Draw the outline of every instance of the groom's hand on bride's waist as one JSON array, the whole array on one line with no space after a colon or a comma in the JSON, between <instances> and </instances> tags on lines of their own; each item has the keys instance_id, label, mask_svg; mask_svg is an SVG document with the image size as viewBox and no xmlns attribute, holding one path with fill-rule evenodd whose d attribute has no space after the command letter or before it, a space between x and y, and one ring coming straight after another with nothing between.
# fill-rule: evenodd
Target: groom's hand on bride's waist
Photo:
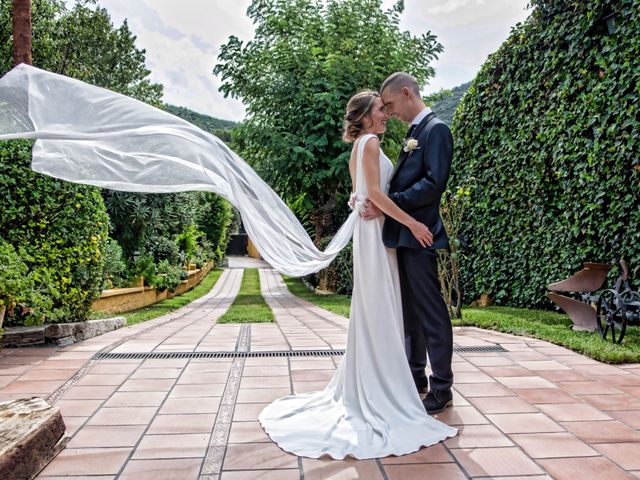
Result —
<instances>
[{"instance_id":1,"label":"groom's hand on bride's waist","mask_svg":"<svg viewBox=\"0 0 640 480\"><path fill-rule=\"evenodd\" d=\"M367 220L372 220L377 218L383 216L383 212L379 209L367 198L364 203L364 208L362 214L361 212L361 217Z\"/></svg>"}]
</instances>

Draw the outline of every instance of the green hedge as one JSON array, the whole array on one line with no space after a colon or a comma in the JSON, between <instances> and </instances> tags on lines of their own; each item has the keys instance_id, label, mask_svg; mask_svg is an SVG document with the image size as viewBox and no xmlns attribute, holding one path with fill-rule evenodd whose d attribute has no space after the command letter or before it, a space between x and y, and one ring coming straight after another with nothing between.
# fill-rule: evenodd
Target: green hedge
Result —
<instances>
[{"instance_id":1,"label":"green hedge","mask_svg":"<svg viewBox=\"0 0 640 480\"><path fill-rule=\"evenodd\" d=\"M564 278L579 269L585 261L611 262L623 255L630 264L637 285L640 278L640 20L637 0L606 1L602 0L533 0L534 11L525 23L514 28L508 39L485 63L457 110L454 122L455 153L452 183L473 175L478 182L463 233L468 246L463 267L467 301L487 292L497 304L532 307L550 306L545 297L547 283ZM609 7L616 11L617 32L609 35L603 18Z\"/></svg>"},{"instance_id":2,"label":"green hedge","mask_svg":"<svg viewBox=\"0 0 640 480\"><path fill-rule=\"evenodd\" d=\"M0 233L0 237L17 249L22 248L25 253L22 258L29 272L35 272L36 278L49 278L47 291L53 303L46 315L47 322L56 322L82 320L86 318L93 300L99 296L103 282L104 252L108 231L108 219L100 192L97 188L78 185L51 178L34 172L30 169L31 155L31 143L24 141L0 142ZM18 310L14 316L5 320L10 325L40 323L42 318L21 318Z\"/></svg>"}]
</instances>

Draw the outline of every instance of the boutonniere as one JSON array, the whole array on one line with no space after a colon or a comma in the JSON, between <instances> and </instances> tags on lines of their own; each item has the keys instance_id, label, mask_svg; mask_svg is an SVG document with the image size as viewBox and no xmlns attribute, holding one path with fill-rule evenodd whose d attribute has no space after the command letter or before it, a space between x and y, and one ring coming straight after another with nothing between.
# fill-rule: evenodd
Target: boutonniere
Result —
<instances>
[{"instance_id":1,"label":"boutonniere","mask_svg":"<svg viewBox=\"0 0 640 480\"><path fill-rule=\"evenodd\" d=\"M418 140L414 138L407 138L403 143L403 151L408 153L412 152L412 151L420 148Z\"/></svg>"}]
</instances>

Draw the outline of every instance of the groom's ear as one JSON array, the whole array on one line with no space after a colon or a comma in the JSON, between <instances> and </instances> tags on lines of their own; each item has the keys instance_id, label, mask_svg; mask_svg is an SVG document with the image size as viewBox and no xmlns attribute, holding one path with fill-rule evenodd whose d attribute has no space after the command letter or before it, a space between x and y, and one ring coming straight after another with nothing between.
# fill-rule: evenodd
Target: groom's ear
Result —
<instances>
[{"instance_id":1,"label":"groom's ear","mask_svg":"<svg viewBox=\"0 0 640 480\"><path fill-rule=\"evenodd\" d=\"M404 97L408 99L409 98L411 97L411 92L410 88L405 86L401 88L401 92Z\"/></svg>"}]
</instances>

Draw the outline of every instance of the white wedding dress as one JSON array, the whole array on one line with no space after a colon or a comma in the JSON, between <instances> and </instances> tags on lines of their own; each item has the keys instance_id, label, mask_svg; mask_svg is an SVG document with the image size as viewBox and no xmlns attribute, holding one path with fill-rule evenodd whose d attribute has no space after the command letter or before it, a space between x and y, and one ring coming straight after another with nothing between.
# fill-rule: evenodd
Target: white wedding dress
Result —
<instances>
[{"instance_id":1,"label":"white wedding dress","mask_svg":"<svg viewBox=\"0 0 640 480\"><path fill-rule=\"evenodd\" d=\"M266 432L283 450L300 456L316 458L327 455L335 459L341 459L347 456L363 459L407 454L455 435L458 431L428 416L417 392L405 354L403 324L398 270L395 250L386 248L382 241L383 218L368 221L358 218L353 238L354 283L346 353L334 376L323 391L291 395L274 401L261 412L259 420ZM362 155L365 142L374 135L363 135L356 143L356 208L368 195L362 168ZM393 165L380 150L380 187L386 193L393 171Z\"/></svg>"}]
</instances>

